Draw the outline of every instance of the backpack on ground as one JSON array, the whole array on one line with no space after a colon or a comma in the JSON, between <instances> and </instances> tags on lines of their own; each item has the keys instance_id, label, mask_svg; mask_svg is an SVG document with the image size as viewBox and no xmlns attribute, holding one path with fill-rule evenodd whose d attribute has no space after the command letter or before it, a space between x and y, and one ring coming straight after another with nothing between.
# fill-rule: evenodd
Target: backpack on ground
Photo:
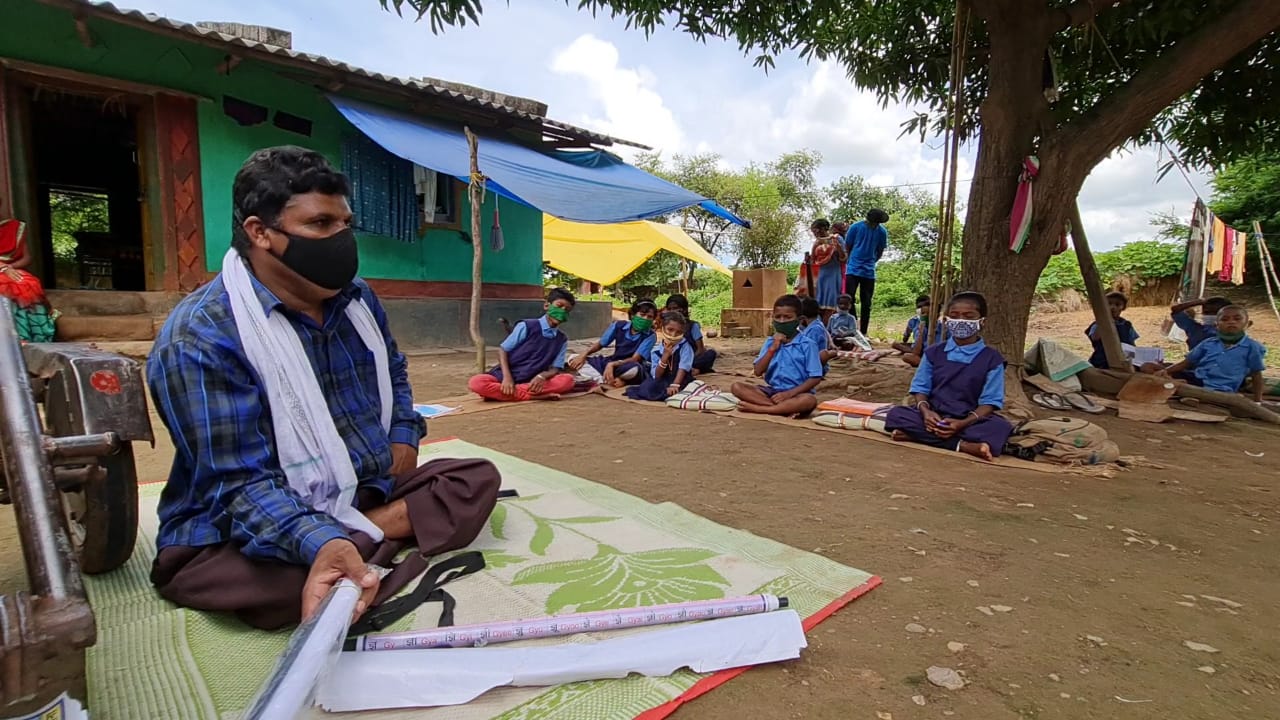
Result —
<instances>
[{"instance_id":1,"label":"backpack on ground","mask_svg":"<svg viewBox=\"0 0 1280 720\"><path fill-rule=\"evenodd\" d=\"M1120 456L1120 451L1116 443L1110 440L1105 429L1085 420L1068 417L1054 417L1045 419L1024 421L1017 425L1007 444L1006 453L1023 459L1052 462L1064 464L1092 465L1116 462Z\"/></svg>"}]
</instances>

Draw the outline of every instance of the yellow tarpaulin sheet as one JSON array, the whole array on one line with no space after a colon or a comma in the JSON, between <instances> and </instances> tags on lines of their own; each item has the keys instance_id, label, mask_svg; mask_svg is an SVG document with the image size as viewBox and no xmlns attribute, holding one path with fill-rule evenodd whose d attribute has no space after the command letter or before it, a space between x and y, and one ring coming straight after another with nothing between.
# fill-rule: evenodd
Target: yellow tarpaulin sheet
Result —
<instances>
[{"instance_id":1,"label":"yellow tarpaulin sheet","mask_svg":"<svg viewBox=\"0 0 1280 720\"><path fill-rule=\"evenodd\" d=\"M592 224L567 221L544 215L543 253L545 261L558 270L603 285L612 285L627 275L660 250L666 250L727 275L732 275L728 269L679 227L647 221L607 224Z\"/></svg>"}]
</instances>

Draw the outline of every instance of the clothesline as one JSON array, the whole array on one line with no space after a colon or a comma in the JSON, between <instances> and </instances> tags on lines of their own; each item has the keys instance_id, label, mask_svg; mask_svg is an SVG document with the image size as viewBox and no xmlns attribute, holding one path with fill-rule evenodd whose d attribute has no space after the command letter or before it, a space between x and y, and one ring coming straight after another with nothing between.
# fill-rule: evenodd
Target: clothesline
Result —
<instances>
[{"instance_id":1,"label":"clothesline","mask_svg":"<svg viewBox=\"0 0 1280 720\"><path fill-rule=\"evenodd\" d=\"M1201 199L1197 198L1192 213L1182 285L1182 293L1185 299L1202 296L1206 277L1214 277L1221 282L1230 282L1235 285L1243 285L1248 242L1251 234L1229 227L1207 207Z\"/></svg>"}]
</instances>

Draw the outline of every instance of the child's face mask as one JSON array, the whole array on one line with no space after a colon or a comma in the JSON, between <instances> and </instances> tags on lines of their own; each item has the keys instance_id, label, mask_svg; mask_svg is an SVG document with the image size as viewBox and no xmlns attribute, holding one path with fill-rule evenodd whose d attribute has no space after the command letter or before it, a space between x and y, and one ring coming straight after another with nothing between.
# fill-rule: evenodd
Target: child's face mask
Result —
<instances>
[{"instance_id":1,"label":"child's face mask","mask_svg":"<svg viewBox=\"0 0 1280 720\"><path fill-rule=\"evenodd\" d=\"M973 337L979 333L982 325L982 320L947 318L945 324L948 334L953 338L957 340L964 340Z\"/></svg>"},{"instance_id":2,"label":"child's face mask","mask_svg":"<svg viewBox=\"0 0 1280 720\"><path fill-rule=\"evenodd\" d=\"M639 332L646 332L652 329L654 323L652 319L640 316L634 316L631 320L631 326L634 331Z\"/></svg>"},{"instance_id":3,"label":"child's face mask","mask_svg":"<svg viewBox=\"0 0 1280 720\"><path fill-rule=\"evenodd\" d=\"M787 321L773 321L773 328L776 333L781 334L789 339L793 337L798 333L800 326L799 319Z\"/></svg>"},{"instance_id":4,"label":"child's face mask","mask_svg":"<svg viewBox=\"0 0 1280 720\"><path fill-rule=\"evenodd\" d=\"M557 305L552 305L547 310L547 316L558 323L563 323L569 318L569 310Z\"/></svg>"}]
</instances>

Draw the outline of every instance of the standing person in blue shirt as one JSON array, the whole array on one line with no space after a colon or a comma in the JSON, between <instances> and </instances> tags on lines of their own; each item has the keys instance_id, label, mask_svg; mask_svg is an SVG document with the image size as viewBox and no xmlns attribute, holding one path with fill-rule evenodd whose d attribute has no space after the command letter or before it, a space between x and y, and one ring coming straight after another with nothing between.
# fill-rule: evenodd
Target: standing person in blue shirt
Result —
<instances>
[{"instance_id":1,"label":"standing person in blue shirt","mask_svg":"<svg viewBox=\"0 0 1280 720\"><path fill-rule=\"evenodd\" d=\"M766 386L737 382L732 385L731 391L740 401L739 408L744 412L788 416L801 416L809 414L818 405L814 391L824 377L819 347L809 338L800 334L801 299L795 295L783 295L775 302L773 310L773 325L774 335L766 340L753 366L755 376L764 378Z\"/></svg>"},{"instance_id":2,"label":"standing person in blue shirt","mask_svg":"<svg viewBox=\"0 0 1280 720\"><path fill-rule=\"evenodd\" d=\"M358 613L393 593L426 568L423 557L467 546L476 537L494 507L500 483L499 471L487 460L436 460L417 468L418 446L426 427L414 409L405 356L398 350L377 297L357 274L358 256L349 203L350 181L317 152L295 147L276 147L255 152L238 172L233 183L231 242L218 276L180 302L165 321L147 364L148 386L175 448L172 470L159 499L157 547L150 578L162 597L183 607L233 613L253 627L274 629L310 616L340 579L349 578L363 590ZM382 581L366 562L387 566L402 548L415 544L414 558Z\"/></svg>"},{"instance_id":3,"label":"standing person in blue shirt","mask_svg":"<svg viewBox=\"0 0 1280 720\"><path fill-rule=\"evenodd\" d=\"M868 212L866 220L853 224L845 235L844 243L848 255L844 292L856 296L860 307L860 330L864 336L868 332L876 275L876 265L886 251L888 236L883 224L889 222L889 216L883 209L873 208Z\"/></svg>"},{"instance_id":4,"label":"standing person in blue shirt","mask_svg":"<svg viewBox=\"0 0 1280 720\"><path fill-rule=\"evenodd\" d=\"M1250 323L1246 308L1229 304L1217 312L1217 336L1203 340L1181 361L1164 370L1161 374L1185 380L1195 385L1220 392L1237 393L1247 379L1251 379L1251 390L1255 402L1261 402L1264 390L1263 374L1266 348L1259 342L1247 336L1246 331Z\"/></svg>"}]
</instances>

